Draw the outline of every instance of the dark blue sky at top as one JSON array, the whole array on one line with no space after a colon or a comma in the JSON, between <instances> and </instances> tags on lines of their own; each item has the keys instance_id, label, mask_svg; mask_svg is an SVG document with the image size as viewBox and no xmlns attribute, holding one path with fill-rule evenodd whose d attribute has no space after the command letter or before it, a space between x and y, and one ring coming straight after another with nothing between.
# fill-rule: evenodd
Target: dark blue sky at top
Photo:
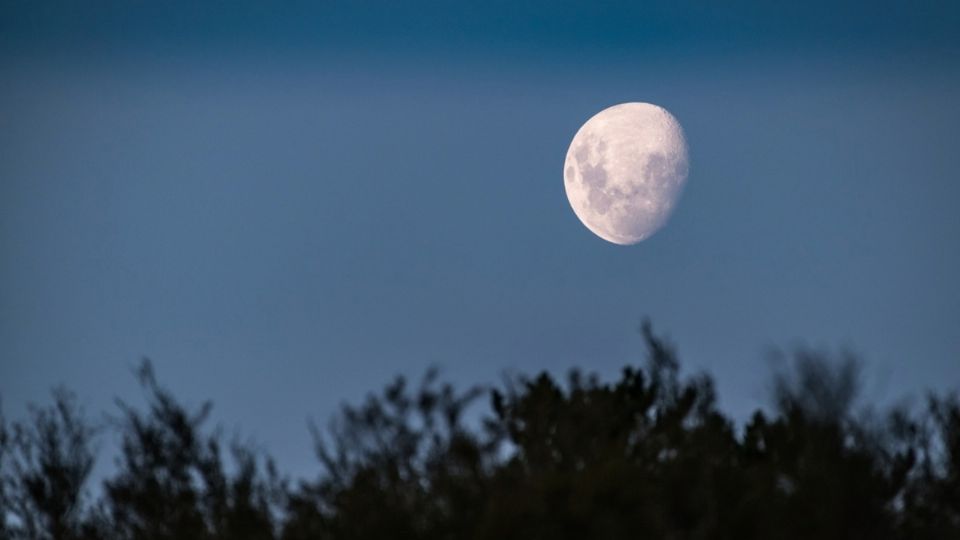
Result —
<instances>
[{"instance_id":1,"label":"dark blue sky at top","mask_svg":"<svg viewBox=\"0 0 960 540\"><path fill-rule=\"evenodd\" d=\"M716 375L723 407L740 416L765 403L769 348L807 344L858 351L866 360L868 402L960 384L960 156L956 131L960 121L960 10L955 2L815 3L776 8L772 2L697 3L499 2L243 2L3 2L0 17L0 391L4 412L15 417L59 382L71 386L92 413L111 409L114 396L136 399L130 367L147 355L170 387L193 403L213 398L217 421L255 437L294 473L313 471L305 418L325 420L342 400L356 401L398 373L416 376L436 364L453 380L495 382L504 371L563 373L575 365L611 376L643 352L636 329L645 315L676 343L687 371L705 369ZM566 203L561 171L567 145L579 126L598 110L623 101L649 101L668 108L684 126L692 154L689 184L671 221L649 241L627 248L607 244L582 227Z\"/></svg>"}]
</instances>

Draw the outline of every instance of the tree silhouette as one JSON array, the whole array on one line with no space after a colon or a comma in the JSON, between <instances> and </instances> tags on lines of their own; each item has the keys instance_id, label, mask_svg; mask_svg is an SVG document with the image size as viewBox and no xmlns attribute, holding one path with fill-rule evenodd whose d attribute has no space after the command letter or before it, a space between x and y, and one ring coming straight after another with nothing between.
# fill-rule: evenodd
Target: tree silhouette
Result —
<instances>
[{"instance_id":1,"label":"tree silhouette","mask_svg":"<svg viewBox=\"0 0 960 540\"><path fill-rule=\"evenodd\" d=\"M417 538L461 538L468 535L469 516L483 499L482 485L490 474L495 446L481 434L473 433L462 424L463 410L481 395L478 387L458 394L450 384L436 385L436 371L429 371L415 392L409 392L405 380L399 377L378 396L370 396L361 407L344 407L341 416L335 419L326 433L313 428L317 452L325 473L318 481L303 484L290 498L290 515L282 538L371 538L380 537Z\"/></svg>"},{"instance_id":2,"label":"tree silhouette","mask_svg":"<svg viewBox=\"0 0 960 540\"><path fill-rule=\"evenodd\" d=\"M182 539L562 539L641 537L671 539L851 538L930 539L960 538L960 400L957 393L929 396L924 409L897 408L880 413L857 409L859 369L855 358L798 349L789 370L773 375L773 409L757 412L740 428L717 408L713 381L708 375L681 376L674 348L645 324L646 359L642 367L626 367L615 382L573 370L563 385L547 374L511 377L493 388L472 387L460 392L431 371L415 386L399 378L357 406L344 406L325 428L312 427L320 470L316 477L293 482L279 477L271 461L245 444L224 444L217 430L206 427L211 406L185 407L158 383L148 362L137 373L147 398L146 411L119 402L120 414L106 426L121 435L116 469L104 480L95 501L86 496L96 432L66 391L58 391L50 408L32 408L28 419L8 425L0 414L0 538L137 540Z\"/></svg>"},{"instance_id":3,"label":"tree silhouette","mask_svg":"<svg viewBox=\"0 0 960 540\"><path fill-rule=\"evenodd\" d=\"M494 480L497 492L481 525L485 537L530 538L574 538L631 535L700 537L718 528L725 518L724 500L710 496L727 488L729 472L734 466L736 446L731 423L716 412L713 385L706 376L679 381L677 364L670 348L644 327L649 353L647 370L626 369L616 384L601 384L594 378L571 373L567 389L561 389L546 373L523 383L503 397L496 392L492 398L498 421L517 450L498 470Z\"/></svg>"},{"instance_id":4,"label":"tree silhouette","mask_svg":"<svg viewBox=\"0 0 960 540\"><path fill-rule=\"evenodd\" d=\"M121 455L117 475L105 481L104 532L110 538L163 540L168 539L273 539L274 525L271 510L271 485L261 476L255 452L238 444L232 446L236 472L226 473L219 436L203 432L203 425L210 412L209 402L192 412L178 403L169 392L159 386L149 363L145 362L139 370L139 379L148 397L149 413L142 413L121 402L122 417L119 422L122 435Z\"/></svg>"},{"instance_id":5,"label":"tree silhouette","mask_svg":"<svg viewBox=\"0 0 960 540\"><path fill-rule=\"evenodd\" d=\"M82 539L91 534L84 524L84 487L94 464L94 453L91 446L94 430L84 418L72 394L60 388L53 393L53 404L47 408L31 407L28 421L14 423L10 428L0 417L0 498L7 518L0 529L5 536L37 539Z\"/></svg>"}]
</instances>

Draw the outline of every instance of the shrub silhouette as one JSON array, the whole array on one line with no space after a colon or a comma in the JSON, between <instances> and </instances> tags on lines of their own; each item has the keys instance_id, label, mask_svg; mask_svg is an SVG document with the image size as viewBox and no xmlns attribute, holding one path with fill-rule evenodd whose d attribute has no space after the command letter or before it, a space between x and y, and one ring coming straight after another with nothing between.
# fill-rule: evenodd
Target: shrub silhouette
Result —
<instances>
[{"instance_id":1,"label":"shrub silhouette","mask_svg":"<svg viewBox=\"0 0 960 540\"><path fill-rule=\"evenodd\" d=\"M415 386L399 378L357 406L345 406L326 428L312 427L320 470L315 478L295 481L279 477L271 460L246 445L225 442L207 423L209 404L191 410L158 383L148 362L137 373L148 399L145 412L120 402L120 414L105 427L118 432L122 441L115 471L94 491L87 488L97 432L65 391L56 392L50 408L33 408L28 419L7 424L0 415L0 537L68 539L505 539L662 538L666 539L835 538L960 538L960 400L955 393L930 397L922 410L897 409L869 416L856 410L858 371L855 359L797 350L791 370L773 377L774 410L757 412L740 428L717 408L713 380L705 375L682 377L673 347L644 325L647 359L642 368L627 367L613 383L574 370L563 385L547 374L513 377L494 387L458 391L431 371Z\"/></svg>"},{"instance_id":2,"label":"shrub silhouette","mask_svg":"<svg viewBox=\"0 0 960 540\"><path fill-rule=\"evenodd\" d=\"M231 475L226 471L219 437L204 432L202 426L210 411L209 402L195 411L189 411L158 385L149 362L139 369L139 379L148 397L149 413L142 413L123 403L119 429L123 433L118 473L104 482L106 514L100 528L105 537L137 539L268 539L273 537L274 522L270 510L270 485L260 472L255 453L237 443L232 447L235 469Z\"/></svg>"},{"instance_id":3,"label":"shrub silhouette","mask_svg":"<svg viewBox=\"0 0 960 540\"><path fill-rule=\"evenodd\" d=\"M92 469L94 460L92 441L95 430L84 418L72 394L62 388L53 392L53 404L46 408L30 407L28 422L16 423L9 429L0 414L0 501L4 517L14 519L14 526L6 519L0 526L0 532L6 537L17 535L38 540L50 538L57 539L83 538L88 534L83 515L83 490Z\"/></svg>"}]
</instances>

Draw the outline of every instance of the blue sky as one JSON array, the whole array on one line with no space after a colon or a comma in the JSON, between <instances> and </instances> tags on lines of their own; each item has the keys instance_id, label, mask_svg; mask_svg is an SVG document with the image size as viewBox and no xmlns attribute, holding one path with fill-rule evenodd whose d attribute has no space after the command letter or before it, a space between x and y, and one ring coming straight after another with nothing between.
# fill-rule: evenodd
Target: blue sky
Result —
<instances>
[{"instance_id":1,"label":"blue sky","mask_svg":"<svg viewBox=\"0 0 960 540\"><path fill-rule=\"evenodd\" d=\"M292 473L314 471L305 419L325 420L343 400L355 401L399 372L413 376L436 364L454 381L494 382L506 371L563 373L575 365L611 376L643 352L636 328L646 315L677 344L686 368L715 374L723 406L739 416L765 403L769 348L807 345L860 352L866 361L867 400L880 401L960 384L960 188L956 130L960 122L960 17L953 3L810 4L788 11L749 1L708 8L680 3L374 3L268 3L110 2L70 5L5 2L0 15L0 395L6 414L16 416L60 382L73 388L92 414L111 409L114 396L136 399L132 367L144 355L154 360L162 380L191 403L213 398L218 422L258 439ZM574 216L563 193L562 164L569 140L584 121L606 106L627 101L649 101L669 109L685 128L692 160L687 189L669 223L637 247L616 247L593 236Z\"/></svg>"}]
</instances>

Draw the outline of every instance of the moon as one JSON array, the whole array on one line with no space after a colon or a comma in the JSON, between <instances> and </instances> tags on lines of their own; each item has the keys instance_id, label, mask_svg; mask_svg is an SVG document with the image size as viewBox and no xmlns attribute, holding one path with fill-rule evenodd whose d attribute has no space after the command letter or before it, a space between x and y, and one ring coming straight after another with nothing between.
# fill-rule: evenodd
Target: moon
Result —
<instances>
[{"instance_id":1,"label":"moon","mask_svg":"<svg viewBox=\"0 0 960 540\"><path fill-rule=\"evenodd\" d=\"M632 102L612 106L596 114L579 129L569 146L564 165L564 180L567 197L575 214L588 229L601 238L615 244L632 245L647 239L666 223L683 190L689 171L687 144L680 123L664 108L648 103Z\"/></svg>"}]
</instances>

